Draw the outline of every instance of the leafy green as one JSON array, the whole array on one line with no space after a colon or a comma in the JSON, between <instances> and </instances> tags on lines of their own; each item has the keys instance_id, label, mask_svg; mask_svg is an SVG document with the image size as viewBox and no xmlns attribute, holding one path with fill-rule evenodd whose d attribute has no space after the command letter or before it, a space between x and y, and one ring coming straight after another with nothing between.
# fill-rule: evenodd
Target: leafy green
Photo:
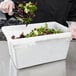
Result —
<instances>
[{"instance_id":1,"label":"leafy green","mask_svg":"<svg viewBox=\"0 0 76 76\"><path fill-rule=\"evenodd\" d=\"M37 6L35 3L31 2L25 2L21 3L20 2L17 6L16 4L16 10L17 10L15 14L15 16L17 19L18 20L26 24L28 24L32 22L34 17L36 16Z\"/></svg>"},{"instance_id":2,"label":"leafy green","mask_svg":"<svg viewBox=\"0 0 76 76\"><path fill-rule=\"evenodd\" d=\"M36 28L30 32L30 33L25 35L25 37L28 37L26 38L31 37L43 35L52 34L64 33L63 32L61 29L56 29L58 30L51 28L53 29L48 28L48 24L45 24L44 28L43 26L42 26L38 28Z\"/></svg>"},{"instance_id":3,"label":"leafy green","mask_svg":"<svg viewBox=\"0 0 76 76\"><path fill-rule=\"evenodd\" d=\"M26 38L38 36L44 35L53 34L63 33L64 32L60 29L49 28L47 23L46 22L45 26L42 26L38 28L34 28L30 33L26 34L26 35L22 32L19 37L15 37L14 35L10 38L14 39L17 38L15 39L22 38Z\"/></svg>"},{"instance_id":4,"label":"leafy green","mask_svg":"<svg viewBox=\"0 0 76 76\"><path fill-rule=\"evenodd\" d=\"M37 9L36 5L35 5L31 2L27 3L24 7L24 9L25 13L29 13L29 12L33 14L34 14L34 13Z\"/></svg>"}]
</instances>

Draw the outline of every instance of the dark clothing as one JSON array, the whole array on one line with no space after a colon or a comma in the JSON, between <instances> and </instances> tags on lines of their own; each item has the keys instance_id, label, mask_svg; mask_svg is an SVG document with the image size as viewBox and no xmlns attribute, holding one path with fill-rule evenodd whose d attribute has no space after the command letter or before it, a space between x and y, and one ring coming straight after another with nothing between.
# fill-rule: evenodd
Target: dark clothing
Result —
<instances>
[{"instance_id":1,"label":"dark clothing","mask_svg":"<svg viewBox=\"0 0 76 76\"><path fill-rule=\"evenodd\" d=\"M68 20L72 21L76 21L76 0L24 0L27 2L31 1L32 2L37 2L37 4L38 8L36 16L33 22L34 23L45 22L52 21L56 21L64 25L66 25L66 21ZM16 0L19 1L21 0Z\"/></svg>"}]
</instances>

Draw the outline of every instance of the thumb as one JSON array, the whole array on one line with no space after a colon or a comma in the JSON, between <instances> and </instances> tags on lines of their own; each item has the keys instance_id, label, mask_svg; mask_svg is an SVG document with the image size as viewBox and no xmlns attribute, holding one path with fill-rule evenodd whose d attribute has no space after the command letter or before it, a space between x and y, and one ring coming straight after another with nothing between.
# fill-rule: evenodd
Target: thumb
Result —
<instances>
[{"instance_id":1,"label":"thumb","mask_svg":"<svg viewBox=\"0 0 76 76\"><path fill-rule=\"evenodd\" d=\"M11 15L13 15L13 11L14 7L15 6L11 5L10 4L8 14Z\"/></svg>"}]
</instances>

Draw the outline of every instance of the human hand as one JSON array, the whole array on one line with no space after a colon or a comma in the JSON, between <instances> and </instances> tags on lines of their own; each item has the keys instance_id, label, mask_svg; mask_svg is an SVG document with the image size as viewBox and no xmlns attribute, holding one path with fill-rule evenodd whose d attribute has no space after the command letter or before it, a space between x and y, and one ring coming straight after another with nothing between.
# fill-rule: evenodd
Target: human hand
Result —
<instances>
[{"instance_id":1,"label":"human hand","mask_svg":"<svg viewBox=\"0 0 76 76\"><path fill-rule=\"evenodd\" d=\"M13 15L13 9L15 8L14 3L12 0L5 0L1 2L0 5L0 10L4 13L8 13L8 15Z\"/></svg>"},{"instance_id":2,"label":"human hand","mask_svg":"<svg viewBox=\"0 0 76 76\"><path fill-rule=\"evenodd\" d=\"M76 39L76 22L71 22L71 25L69 26L72 36L73 39Z\"/></svg>"}]
</instances>

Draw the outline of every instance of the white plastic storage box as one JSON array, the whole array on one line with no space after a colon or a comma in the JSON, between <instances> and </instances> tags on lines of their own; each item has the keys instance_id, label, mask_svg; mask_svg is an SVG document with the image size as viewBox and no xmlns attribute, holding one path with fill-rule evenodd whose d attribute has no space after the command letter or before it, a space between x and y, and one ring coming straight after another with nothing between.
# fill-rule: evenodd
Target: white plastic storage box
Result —
<instances>
[{"instance_id":1,"label":"white plastic storage box","mask_svg":"<svg viewBox=\"0 0 76 76\"><path fill-rule=\"evenodd\" d=\"M65 59L67 55L70 41L71 39L71 33L69 32L67 27L65 27L62 25L58 23L54 22L47 22L49 28L60 29L64 31L64 33L56 34L52 34L40 36L33 37L27 38L15 39L11 39L12 34L13 35L18 36L23 32L26 34L30 32L32 30L37 27L43 26L46 24L44 23L30 24L26 27L25 25L13 26L4 26L2 29L2 30L5 35L7 39L9 51L9 53L15 65L18 69L26 67L28 67L40 64L51 62L53 61Z\"/></svg>"}]
</instances>

